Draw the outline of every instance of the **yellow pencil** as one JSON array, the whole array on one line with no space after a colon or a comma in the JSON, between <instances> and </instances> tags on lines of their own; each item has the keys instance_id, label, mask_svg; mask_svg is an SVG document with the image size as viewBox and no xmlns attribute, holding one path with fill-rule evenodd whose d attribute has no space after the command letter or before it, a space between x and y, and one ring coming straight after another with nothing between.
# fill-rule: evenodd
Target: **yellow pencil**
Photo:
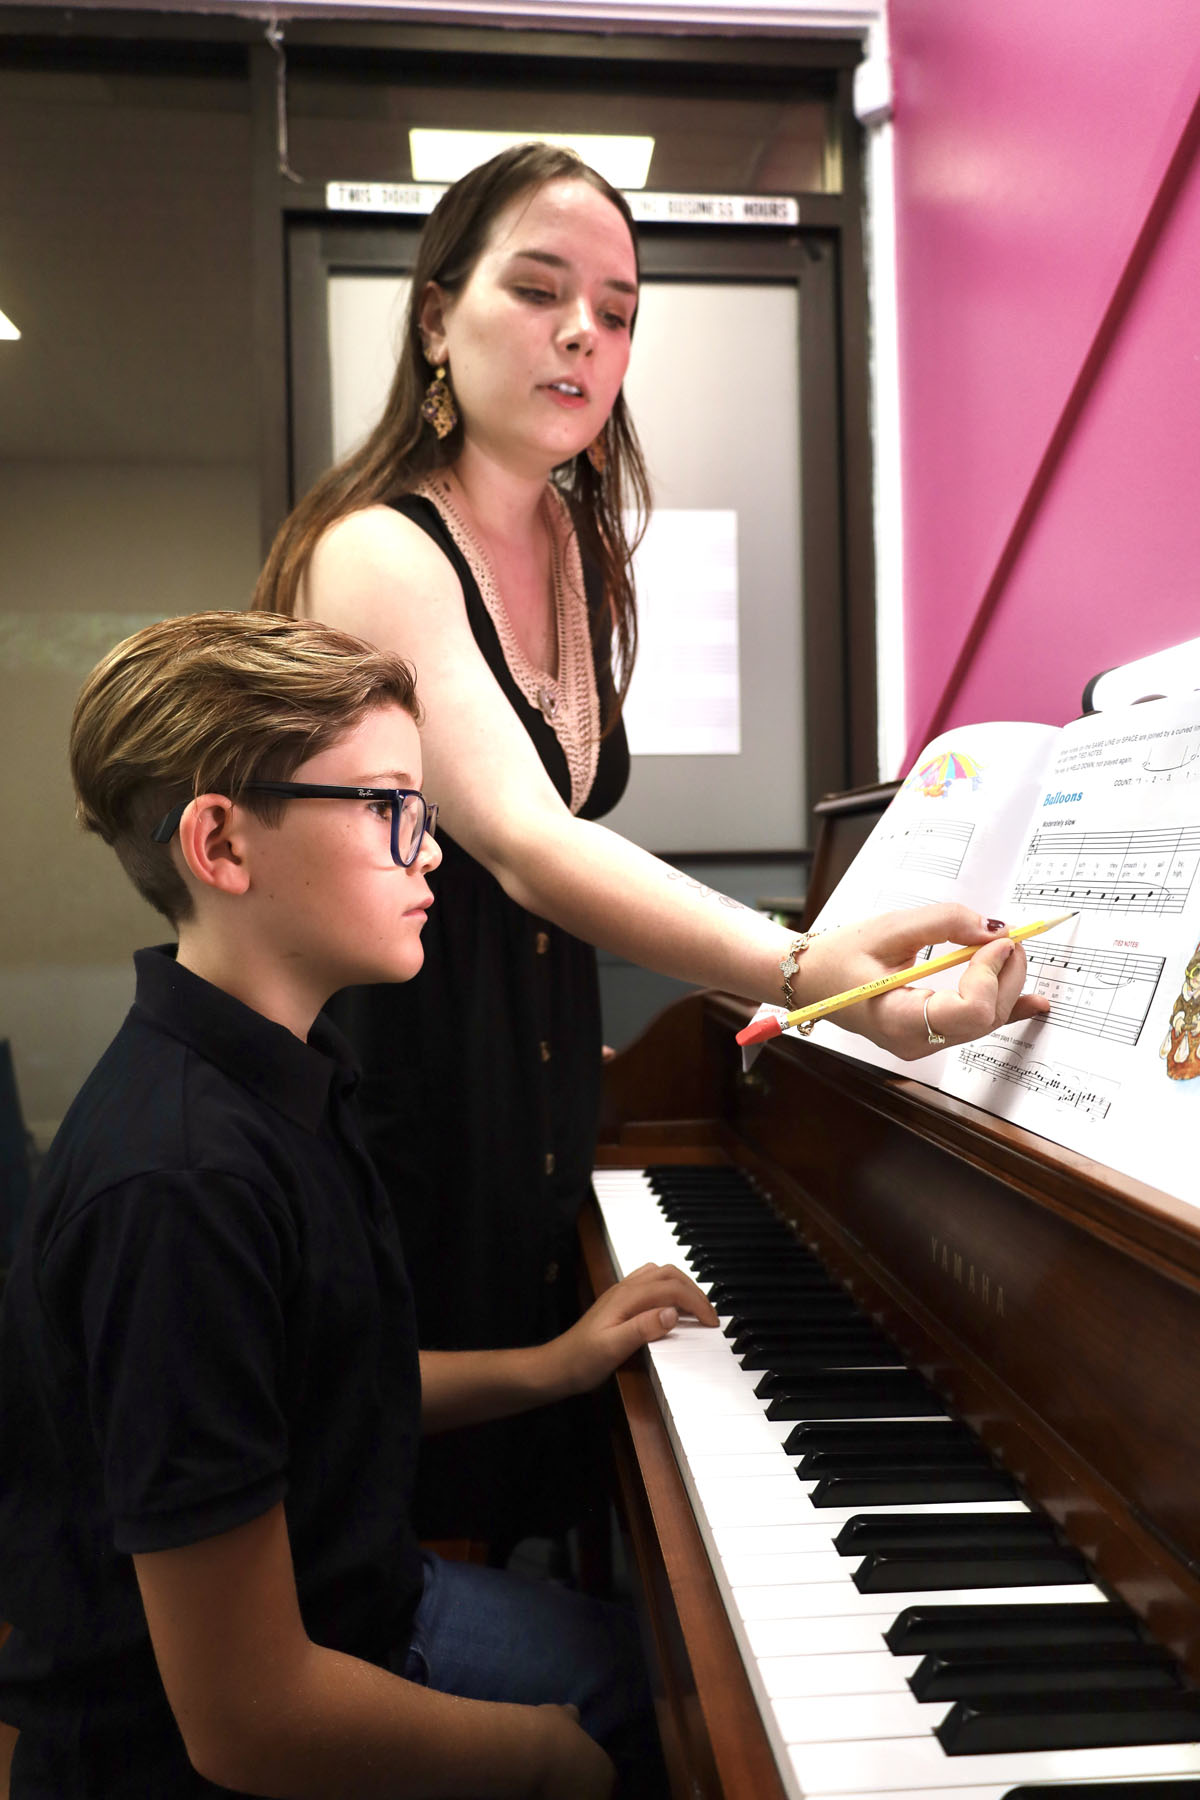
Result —
<instances>
[{"instance_id":1,"label":"yellow pencil","mask_svg":"<svg viewBox=\"0 0 1200 1800\"><path fill-rule=\"evenodd\" d=\"M783 1017L769 1016L756 1020L736 1034L736 1041L743 1046L766 1040L788 1028L820 1019L842 1008L968 961L982 945L964 946L914 966L878 978L870 982L790 1012ZM1078 908L1012 928L1005 935L1016 942L1048 931L1076 915Z\"/></svg>"}]
</instances>

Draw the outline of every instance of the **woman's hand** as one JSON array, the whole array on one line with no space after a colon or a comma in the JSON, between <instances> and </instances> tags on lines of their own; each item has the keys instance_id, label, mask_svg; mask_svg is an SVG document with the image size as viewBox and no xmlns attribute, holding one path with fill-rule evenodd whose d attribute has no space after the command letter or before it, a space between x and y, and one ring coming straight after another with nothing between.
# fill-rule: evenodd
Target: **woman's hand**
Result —
<instances>
[{"instance_id":1,"label":"woman's hand","mask_svg":"<svg viewBox=\"0 0 1200 1800\"><path fill-rule=\"evenodd\" d=\"M930 1030L952 1046L989 1033L1005 1023L1046 1016L1050 1003L1042 996L1022 994L1027 972L1024 948L1005 934L1005 927L954 903L885 914L833 930L817 938L802 961L806 992L838 993L915 964L925 948L946 943L981 946L963 967L957 987L924 987L917 981L831 1015L833 1022L864 1036L897 1056L912 1060L932 1053Z\"/></svg>"},{"instance_id":2,"label":"woman's hand","mask_svg":"<svg viewBox=\"0 0 1200 1800\"><path fill-rule=\"evenodd\" d=\"M584 1393L595 1387L646 1343L662 1338L674 1328L681 1313L689 1314L704 1326L716 1326L717 1314L699 1287L681 1270L669 1265L646 1264L607 1290L568 1331L544 1347L553 1359L556 1373L555 1387L564 1395Z\"/></svg>"}]
</instances>

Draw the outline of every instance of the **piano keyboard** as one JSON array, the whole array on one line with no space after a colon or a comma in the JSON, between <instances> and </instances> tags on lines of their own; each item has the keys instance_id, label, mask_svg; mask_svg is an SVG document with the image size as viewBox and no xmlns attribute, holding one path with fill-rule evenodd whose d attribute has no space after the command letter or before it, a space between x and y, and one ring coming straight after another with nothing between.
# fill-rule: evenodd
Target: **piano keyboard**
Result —
<instances>
[{"instance_id":1,"label":"piano keyboard","mask_svg":"<svg viewBox=\"0 0 1200 1800\"><path fill-rule=\"evenodd\" d=\"M720 1331L686 1320L647 1351L663 1417L787 1793L797 1800L878 1800L884 1793L950 1800L1042 1800L1046 1789L1074 1800L1197 1800L1200 1792L1200 1696L1146 1637L1131 1612L1092 1583L1086 1567L956 1422L736 1168L688 1167L595 1171L594 1188L617 1275L652 1261L686 1267L718 1307Z\"/></svg>"}]
</instances>

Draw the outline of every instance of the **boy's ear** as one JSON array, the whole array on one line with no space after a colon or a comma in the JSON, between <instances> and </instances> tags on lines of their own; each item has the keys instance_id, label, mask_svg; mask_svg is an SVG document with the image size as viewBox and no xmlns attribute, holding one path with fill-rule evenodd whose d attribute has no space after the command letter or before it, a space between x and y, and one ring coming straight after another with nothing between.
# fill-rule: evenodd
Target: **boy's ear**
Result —
<instances>
[{"instance_id":1,"label":"boy's ear","mask_svg":"<svg viewBox=\"0 0 1200 1800\"><path fill-rule=\"evenodd\" d=\"M427 359L434 365L445 362L445 298L441 289L436 282L429 281L422 296L418 316L423 345Z\"/></svg>"},{"instance_id":2,"label":"boy's ear","mask_svg":"<svg viewBox=\"0 0 1200 1800\"><path fill-rule=\"evenodd\" d=\"M198 882L228 894L241 894L249 888L250 878L244 855L245 846L239 826L235 821L235 809L228 797L210 793L197 796L184 810L178 830L180 848L189 871Z\"/></svg>"}]
</instances>

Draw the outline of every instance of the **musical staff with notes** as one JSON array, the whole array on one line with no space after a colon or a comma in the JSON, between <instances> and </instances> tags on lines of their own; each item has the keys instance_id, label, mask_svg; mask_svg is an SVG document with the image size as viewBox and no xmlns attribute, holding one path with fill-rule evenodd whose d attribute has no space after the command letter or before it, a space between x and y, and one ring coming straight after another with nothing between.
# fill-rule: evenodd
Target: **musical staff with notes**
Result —
<instances>
[{"instance_id":1,"label":"musical staff with notes","mask_svg":"<svg viewBox=\"0 0 1200 1800\"><path fill-rule=\"evenodd\" d=\"M1029 843L1020 875L1011 892L1015 901L1032 906L1075 906L1083 910L1135 914L1179 915L1189 903L1200 861L1200 826L1187 825L1124 831L1037 832Z\"/></svg>"},{"instance_id":2,"label":"musical staff with notes","mask_svg":"<svg viewBox=\"0 0 1200 1800\"><path fill-rule=\"evenodd\" d=\"M974 824L967 819L950 817L922 823L911 827L904 833L898 867L907 871L922 872L953 880L959 875L974 832Z\"/></svg>"},{"instance_id":3,"label":"musical staff with notes","mask_svg":"<svg viewBox=\"0 0 1200 1800\"><path fill-rule=\"evenodd\" d=\"M965 1070L1014 1085L1063 1110L1098 1122L1107 1117L1120 1088L1120 1083L1100 1080L1093 1074L1023 1056L994 1041L982 1040L963 1046L958 1053L958 1061Z\"/></svg>"},{"instance_id":4,"label":"musical staff with notes","mask_svg":"<svg viewBox=\"0 0 1200 1800\"><path fill-rule=\"evenodd\" d=\"M1123 1044L1135 1045L1145 1024L1165 964L1164 957L1129 952L1031 941L1026 947L1031 989L1051 1000L1050 1022L1069 1030Z\"/></svg>"}]
</instances>

